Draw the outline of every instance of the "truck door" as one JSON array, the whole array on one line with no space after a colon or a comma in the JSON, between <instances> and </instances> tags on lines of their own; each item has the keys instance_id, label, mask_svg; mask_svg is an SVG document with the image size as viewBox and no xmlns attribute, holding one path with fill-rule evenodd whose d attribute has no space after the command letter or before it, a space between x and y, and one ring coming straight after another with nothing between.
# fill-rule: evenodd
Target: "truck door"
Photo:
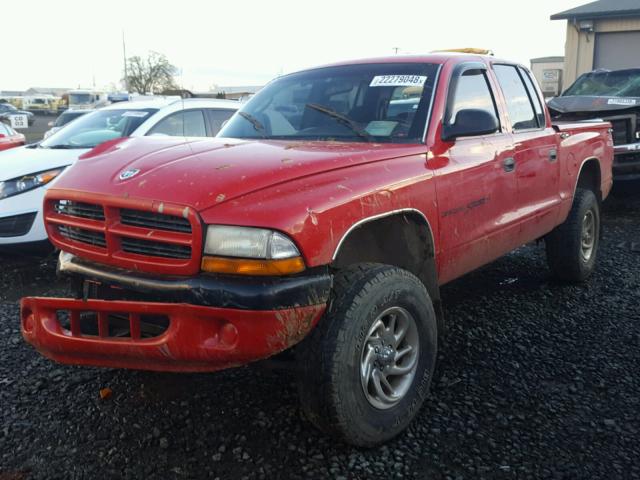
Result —
<instances>
[{"instance_id":1,"label":"truck door","mask_svg":"<svg viewBox=\"0 0 640 480\"><path fill-rule=\"evenodd\" d=\"M514 154L511 136L501 127L501 112L497 105L485 63L467 62L455 66L449 85L442 126L453 125L459 112L467 109L484 110L494 116L499 128L494 133L471 136L461 136L451 140L437 140L433 149L433 157L430 161L436 176L436 187L439 210L439 225L441 250L440 279L444 283L480 266L512 249L517 241L511 231L513 225L511 212L517 195L517 182L513 170Z\"/></svg>"},{"instance_id":2,"label":"truck door","mask_svg":"<svg viewBox=\"0 0 640 480\"><path fill-rule=\"evenodd\" d=\"M512 65L494 64L493 69L503 94L510 121L515 150L514 158L518 192L517 197L517 215L520 226L521 243L525 243L544 235L554 228L557 222L558 209L560 205L559 186L559 169L557 135L546 117L539 94L526 70Z\"/></svg>"}]
</instances>

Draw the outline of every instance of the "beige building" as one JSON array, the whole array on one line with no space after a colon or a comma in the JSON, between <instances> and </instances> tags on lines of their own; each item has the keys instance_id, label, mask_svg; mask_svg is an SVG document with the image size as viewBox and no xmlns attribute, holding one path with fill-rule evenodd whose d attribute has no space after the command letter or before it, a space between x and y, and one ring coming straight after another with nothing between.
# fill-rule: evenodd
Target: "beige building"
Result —
<instances>
[{"instance_id":1,"label":"beige building","mask_svg":"<svg viewBox=\"0 0 640 480\"><path fill-rule=\"evenodd\" d=\"M563 90L563 83L564 57L560 56L550 56L531 59L531 70L542 90L545 98L559 95Z\"/></svg>"},{"instance_id":2,"label":"beige building","mask_svg":"<svg viewBox=\"0 0 640 480\"><path fill-rule=\"evenodd\" d=\"M565 48L564 77L563 83L565 89L580 75L595 69L603 68L612 70L635 67L640 67L640 0L599 0L579 7L552 15L551 20L567 20L567 28Z\"/></svg>"}]
</instances>

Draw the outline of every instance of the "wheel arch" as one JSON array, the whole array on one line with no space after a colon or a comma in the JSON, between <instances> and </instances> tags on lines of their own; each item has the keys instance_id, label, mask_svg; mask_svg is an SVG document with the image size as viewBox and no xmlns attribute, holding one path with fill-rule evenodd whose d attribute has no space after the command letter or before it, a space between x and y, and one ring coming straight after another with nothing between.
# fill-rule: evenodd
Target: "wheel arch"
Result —
<instances>
[{"instance_id":1,"label":"wheel arch","mask_svg":"<svg viewBox=\"0 0 640 480\"><path fill-rule=\"evenodd\" d=\"M594 157L590 157L585 159L582 163L576 179L576 185L574 191L574 199L575 197L575 193L578 188L586 188L592 190L596 196L599 202L602 202L602 178L600 162L598 158Z\"/></svg>"},{"instance_id":2,"label":"wheel arch","mask_svg":"<svg viewBox=\"0 0 640 480\"><path fill-rule=\"evenodd\" d=\"M439 323L439 330L443 331L444 327L437 270L435 237L430 223L425 215L417 209L408 208L394 211L362 219L354 224L347 230L338 243L332 259L332 267L338 269L357 263L380 263L392 265L408 270L419 278L425 286L433 303Z\"/></svg>"}]
</instances>

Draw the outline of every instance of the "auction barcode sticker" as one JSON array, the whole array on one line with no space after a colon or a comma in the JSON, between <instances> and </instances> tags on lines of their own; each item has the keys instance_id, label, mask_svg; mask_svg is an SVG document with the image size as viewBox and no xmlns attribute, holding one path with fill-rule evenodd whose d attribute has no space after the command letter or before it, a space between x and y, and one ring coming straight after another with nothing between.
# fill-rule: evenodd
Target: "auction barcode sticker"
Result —
<instances>
[{"instance_id":1,"label":"auction barcode sticker","mask_svg":"<svg viewBox=\"0 0 640 480\"><path fill-rule=\"evenodd\" d=\"M624 105L622 106L631 105L636 105L636 99L628 98L609 98L607 103L610 105Z\"/></svg>"},{"instance_id":2,"label":"auction barcode sticker","mask_svg":"<svg viewBox=\"0 0 640 480\"><path fill-rule=\"evenodd\" d=\"M427 80L427 76L413 75L380 75L373 78L369 86L372 87L390 87L388 86L399 87L423 86Z\"/></svg>"},{"instance_id":3,"label":"auction barcode sticker","mask_svg":"<svg viewBox=\"0 0 640 480\"><path fill-rule=\"evenodd\" d=\"M144 111L127 111L122 114L122 117L131 117L142 118L148 115L148 112Z\"/></svg>"}]
</instances>

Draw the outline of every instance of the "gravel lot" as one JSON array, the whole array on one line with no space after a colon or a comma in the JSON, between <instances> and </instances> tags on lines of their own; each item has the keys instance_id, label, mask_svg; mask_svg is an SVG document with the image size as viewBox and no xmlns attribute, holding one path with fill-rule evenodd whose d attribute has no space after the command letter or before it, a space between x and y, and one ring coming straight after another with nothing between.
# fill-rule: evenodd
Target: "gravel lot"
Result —
<instances>
[{"instance_id":1,"label":"gravel lot","mask_svg":"<svg viewBox=\"0 0 640 480\"><path fill-rule=\"evenodd\" d=\"M587 285L567 286L552 282L546 269L542 246L528 246L444 288L443 295L451 327L440 367L441 377L433 387L431 397L408 432L379 449L359 450L335 443L316 432L301 418L292 375L254 366L213 374L182 375L67 367L51 363L34 352L20 337L17 300L23 294L54 294L64 292L64 286L55 281L55 259L2 257L0 276L0 479L187 478L275 478L584 479L640 479L640 378L636 370L640 362L640 197L607 202L604 220L605 231L596 275ZM108 386L114 395L101 401L99 391Z\"/></svg>"}]
</instances>

